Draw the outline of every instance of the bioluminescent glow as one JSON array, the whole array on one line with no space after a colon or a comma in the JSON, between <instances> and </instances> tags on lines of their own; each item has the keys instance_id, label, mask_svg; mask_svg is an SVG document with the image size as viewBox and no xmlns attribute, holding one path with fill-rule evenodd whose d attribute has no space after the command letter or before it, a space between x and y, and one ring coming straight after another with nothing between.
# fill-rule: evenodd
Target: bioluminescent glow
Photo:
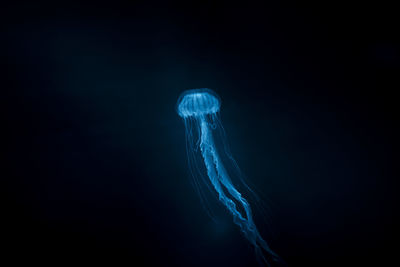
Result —
<instances>
[{"instance_id":1,"label":"bioluminescent glow","mask_svg":"<svg viewBox=\"0 0 400 267\"><path fill-rule=\"evenodd\" d=\"M201 197L200 182L201 179L213 191L217 193L219 201L227 208L232 215L234 223L238 225L241 231L250 243L254 246L257 258L266 265L270 266L270 260L277 262L282 262L278 256L271 250L267 243L261 236L253 220L252 211L248 202L238 190L233 183L228 170L217 149L213 135L213 131L219 130L222 141L226 148L225 134L219 118L220 102L219 98L214 92L209 89L195 89L185 91L178 100L177 109L179 116L183 118L185 124L186 132L188 156L192 174L200 177L194 177L194 184ZM239 170L233 158L230 154L228 150L225 150L229 163L234 169ZM196 153L201 154L201 161L205 164L198 164L194 159ZM241 178L240 180L245 188L250 192L254 193Z\"/></svg>"}]
</instances>

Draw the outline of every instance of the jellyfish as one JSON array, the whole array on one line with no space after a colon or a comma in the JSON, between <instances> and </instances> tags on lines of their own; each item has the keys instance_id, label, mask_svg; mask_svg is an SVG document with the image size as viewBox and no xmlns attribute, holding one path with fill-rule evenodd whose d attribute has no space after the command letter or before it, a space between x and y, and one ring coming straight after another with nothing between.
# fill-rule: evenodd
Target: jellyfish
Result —
<instances>
[{"instance_id":1,"label":"jellyfish","mask_svg":"<svg viewBox=\"0 0 400 267\"><path fill-rule=\"evenodd\" d=\"M227 144L225 133L219 118L219 113L221 102L216 93L209 89L204 88L184 91L179 98L176 107L178 115L183 119L186 131L186 137L187 151L190 169L193 177L193 183L199 194L203 202L207 201L202 192L200 183L204 184L215 194L217 198L229 212L233 217L233 222L238 226L245 237L254 248L257 259L263 265L271 266L271 262L283 263L280 258L269 246L260 234L254 222L251 208L249 203L233 182L232 175L232 170L235 170L239 177L239 182L244 189L254 195L254 191L250 188L241 176L240 170L230 153ZM222 142L225 149L225 160L223 160L218 150L214 136L214 132L217 132ZM196 160L196 154L199 154L200 164ZM225 168L227 163L232 168Z\"/></svg>"}]
</instances>

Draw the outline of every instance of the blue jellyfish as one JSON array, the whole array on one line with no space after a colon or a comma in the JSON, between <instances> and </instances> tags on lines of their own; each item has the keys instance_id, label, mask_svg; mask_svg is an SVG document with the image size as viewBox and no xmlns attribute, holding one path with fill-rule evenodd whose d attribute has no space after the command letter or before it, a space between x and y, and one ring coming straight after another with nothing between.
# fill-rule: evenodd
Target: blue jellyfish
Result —
<instances>
[{"instance_id":1,"label":"blue jellyfish","mask_svg":"<svg viewBox=\"0 0 400 267\"><path fill-rule=\"evenodd\" d=\"M228 150L224 131L219 118L219 113L221 102L216 93L209 89L204 88L184 91L179 98L177 104L177 112L184 121L186 130L186 140L190 169L192 173L194 185L200 195L201 199L205 202L204 195L200 189L200 180L215 194L216 193L219 201L224 205L233 217L234 223L239 226L246 239L251 243L255 250L256 256L260 263L270 266L271 261L280 263L284 262L270 248L267 243L261 236L253 220L252 211L248 202L235 186L232 181L230 170L225 167L226 163L239 173L240 177L240 171L235 161ZM213 132L217 132L221 138L225 148L225 162L217 150L216 143ZM244 189L253 194L253 192L243 179L239 179ZM199 153L200 163L195 157Z\"/></svg>"}]
</instances>

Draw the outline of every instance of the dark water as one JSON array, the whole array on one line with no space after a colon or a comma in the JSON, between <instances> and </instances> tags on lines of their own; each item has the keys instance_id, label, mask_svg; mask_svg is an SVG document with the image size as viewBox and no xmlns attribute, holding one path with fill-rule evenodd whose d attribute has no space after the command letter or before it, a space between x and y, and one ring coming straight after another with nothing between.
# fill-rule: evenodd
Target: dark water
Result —
<instances>
[{"instance_id":1,"label":"dark water","mask_svg":"<svg viewBox=\"0 0 400 267\"><path fill-rule=\"evenodd\" d=\"M7 4L3 10L1 51L2 73L1 119L3 164L1 171L3 241L6 245L5 256L15 262L39 263L46 266L106 263L115 266L257 266L253 251L222 207L215 224L207 215L190 183L185 150L183 123L175 112L176 99L184 89L209 87L216 91L222 99L221 117L234 156L248 179L262 196L268 208L266 222L256 215L260 230L273 249L291 266L388 266L395 257L395 249L389 245L395 238L397 187L395 159L398 120L395 115L399 107L392 89L398 89L399 47L395 40L393 8L335 3L337 6L286 3L258 5L202 2L176 6L144 3L51 4Z\"/></svg>"}]
</instances>

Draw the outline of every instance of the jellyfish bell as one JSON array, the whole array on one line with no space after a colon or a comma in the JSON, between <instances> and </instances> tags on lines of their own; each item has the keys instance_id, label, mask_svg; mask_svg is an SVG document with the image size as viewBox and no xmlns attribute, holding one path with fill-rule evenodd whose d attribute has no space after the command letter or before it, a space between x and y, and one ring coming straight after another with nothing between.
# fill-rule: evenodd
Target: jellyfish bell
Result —
<instances>
[{"instance_id":1,"label":"jellyfish bell","mask_svg":"<svg viewBox=\"0 0 400 267\"><path fill-rule=\"evenodd\" d=\"M216 93L211 90L206 88L200 89L193 89L184 91L179 98L177 104L177 112L182 118L195 117L199 117L210 114L214 114L218 112L220 108L220 100Z\"/></svg>"}]
</instances>

